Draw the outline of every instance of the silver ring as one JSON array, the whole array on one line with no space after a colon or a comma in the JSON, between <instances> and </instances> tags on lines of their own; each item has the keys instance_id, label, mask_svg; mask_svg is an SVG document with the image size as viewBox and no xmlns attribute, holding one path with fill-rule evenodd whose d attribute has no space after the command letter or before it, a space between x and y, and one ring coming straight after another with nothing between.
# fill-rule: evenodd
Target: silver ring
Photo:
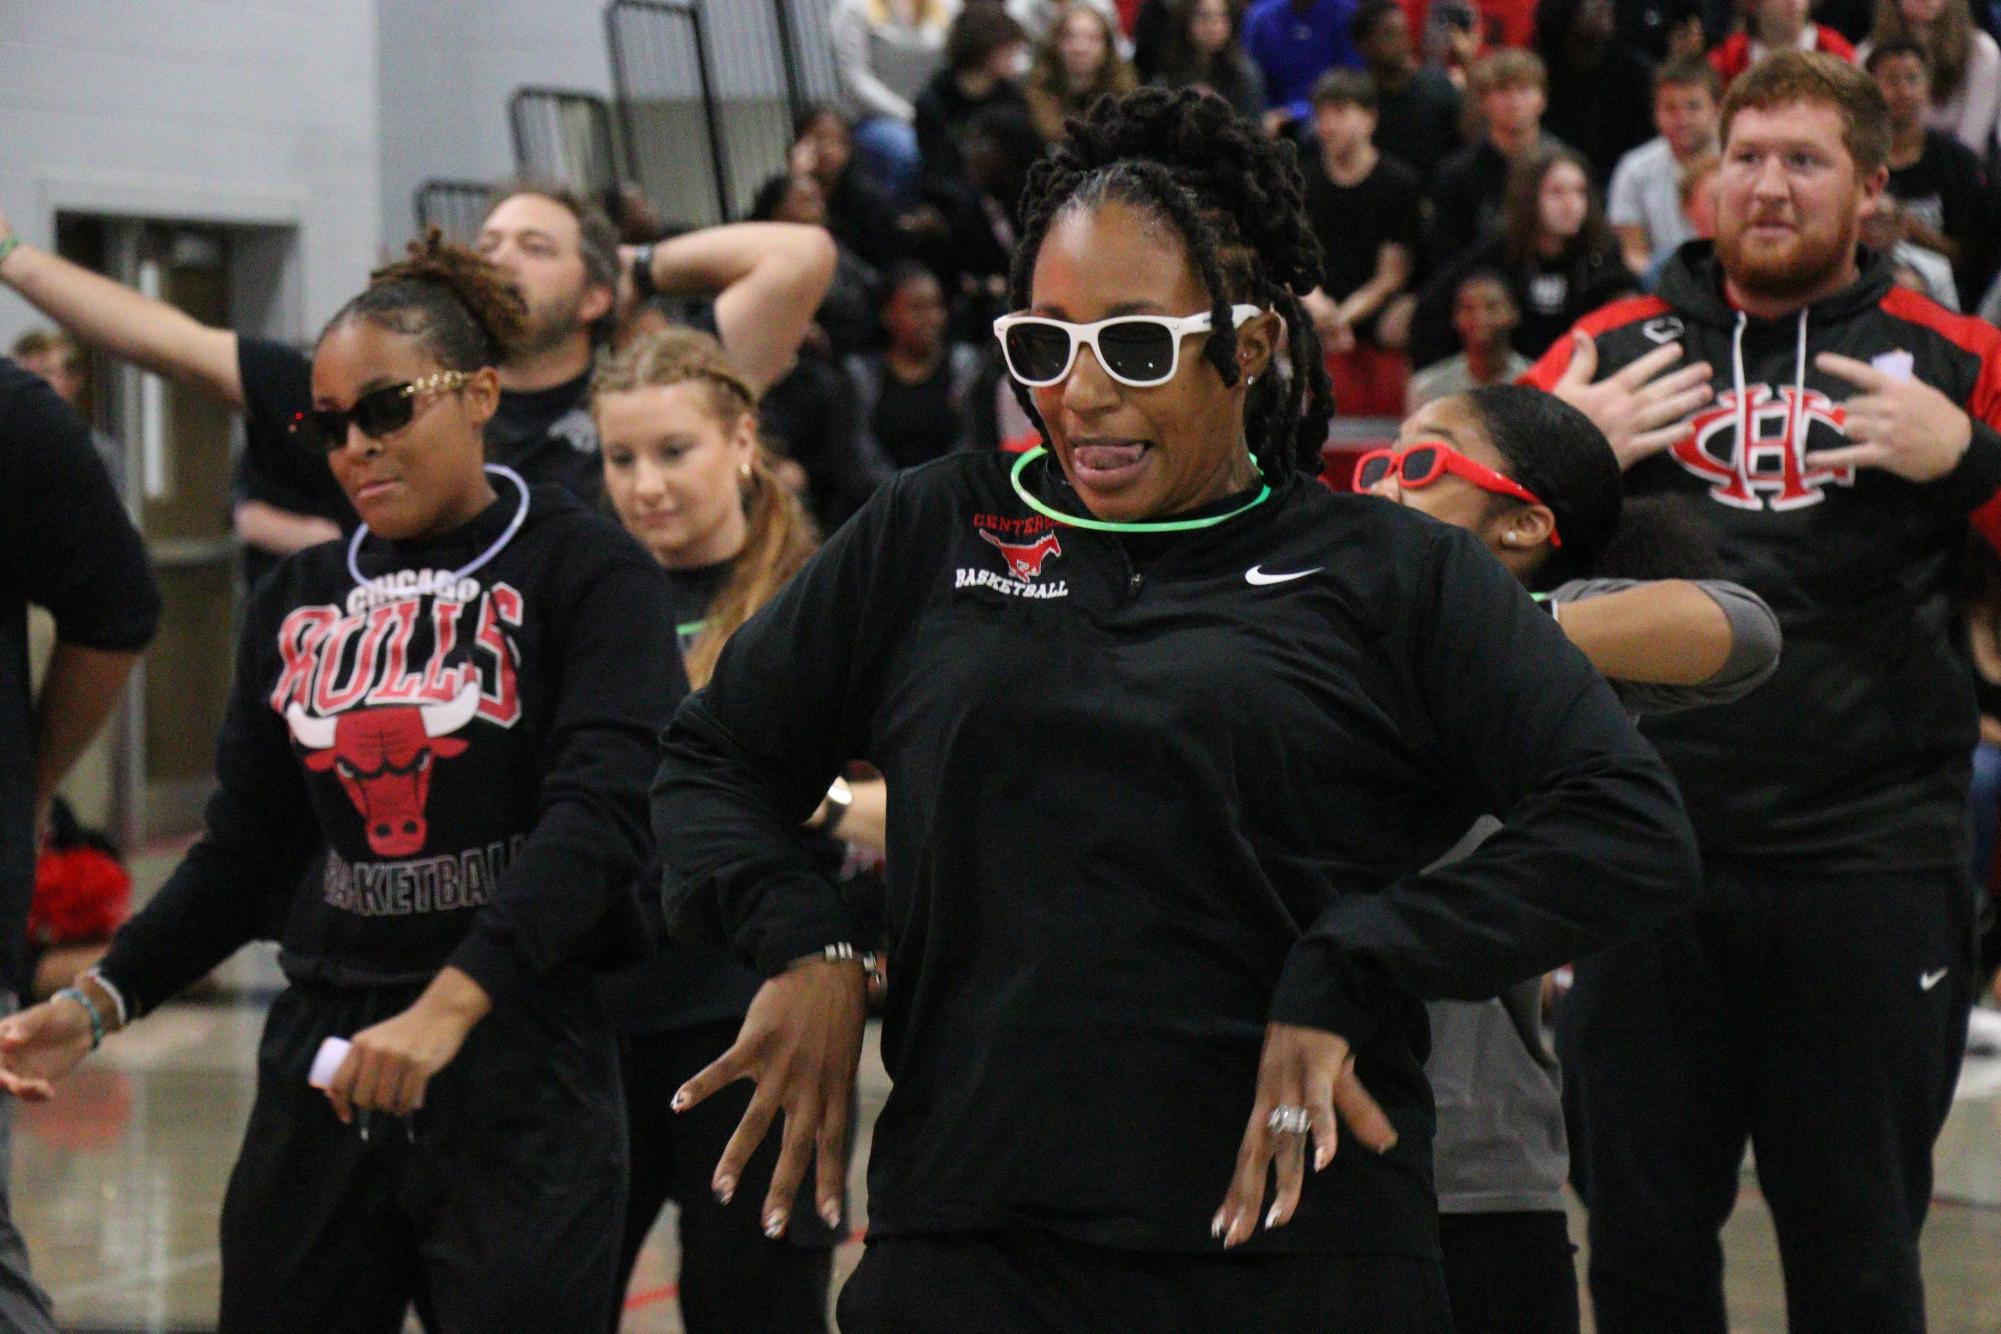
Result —
<instances>
[{"instance_id":1,"label":"silver ring","mask_svg":"<svg viewBox=\"0 0 2001 1334\"><path fill-rule=\"evenodd\" d=\"M1301 1106L1283 1104L1274 1108L1268 1117L1267 1126L1273 1134L1305 1135L1311 1127L1312 1115L1309 1109Z\"/></svg>"}]
</instances>

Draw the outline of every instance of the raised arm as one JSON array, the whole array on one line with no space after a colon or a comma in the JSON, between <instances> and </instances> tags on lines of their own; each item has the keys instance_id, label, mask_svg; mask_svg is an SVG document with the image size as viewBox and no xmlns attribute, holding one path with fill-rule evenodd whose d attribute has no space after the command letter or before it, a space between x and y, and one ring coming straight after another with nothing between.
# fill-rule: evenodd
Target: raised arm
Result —
<instances>
[{"instance_id":1,"label":"raised arm","mask_svg":"<svg viewBox=\"0 0 2001 1334\"><path fill-rule=\"evenodd\" d=\"M651 273L656 291L679 293L714 292L719 339L742 372L759 388L770 387L791 368L799 347L832 280L836 261L835 243L822 227L787 223L741 223L697 230L651 247ZM627 249L626 263L633 263L639 251Z\"/></svg>"},{"instance_id":2,"label":"raised arm","mask_svg":"<svg viewBox=\"0 0 2001 1334\"><path fill-rule=\"evenodd\" d=\"M236 409L243 408L243 391L238 370L236 333L205 325L167 303L151 299L48 251L23 243L0 261L0 280L76 337L112 355L214 397ZM11 223L0 213L0 240L13 235Z\"/></svg>"},{"instance_id":3,"label":"raised arm","mask_svg":"<svg viewBox=\"0 0 2001 1334\"><path fill-rule=\"evenodd\" d=\"M1751 591L1728 581L1661 580L1657 581L1589 580L1563 586L1553 597L1562 631L1613 684L1626 706L1647 714L1728 702L1749 692L1776 670L1781 644L1780 625L1768 606Z\"/></svg>"}]
</instances>

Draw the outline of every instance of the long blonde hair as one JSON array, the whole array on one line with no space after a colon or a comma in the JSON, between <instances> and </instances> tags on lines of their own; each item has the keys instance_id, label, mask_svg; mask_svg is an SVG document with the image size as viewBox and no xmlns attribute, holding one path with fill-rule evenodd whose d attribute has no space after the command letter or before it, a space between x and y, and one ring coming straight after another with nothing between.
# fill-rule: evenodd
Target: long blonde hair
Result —
<instances>
[{"instance_id":1,"label":"long blonde hair","mask_svg":"<svg viewBox=\"0 0 2001 1334\"><path fill-rule=\"evenodd\" d=\"M760 440L753 452L748 476L742 483L747 530L745 545L732 561L730 575L708 610L703 625L683 657L691 687L707 684L726 640L800 569L819 544L818 531L796 496L776 475L774 457ZM593 407L604 395L695 382L705 385L710 411L725 433L735 430L746 415L755 420L757 394L712 335L677 326L637 338L602 363L591 381Z\"/></svg>"}]
</instances>

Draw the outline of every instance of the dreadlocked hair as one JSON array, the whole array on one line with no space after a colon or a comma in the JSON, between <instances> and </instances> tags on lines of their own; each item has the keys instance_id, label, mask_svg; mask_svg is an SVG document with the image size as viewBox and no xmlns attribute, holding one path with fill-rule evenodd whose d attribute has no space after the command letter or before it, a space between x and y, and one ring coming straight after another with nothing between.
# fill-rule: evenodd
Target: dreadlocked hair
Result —
<instances>
[{"instance_id":1,"label":"dreadlocked hair","mask_svg":"<svg viewBox=\"0 0 2001 1334\"><path fill-rule=\"evenodd\" d=\"M445 369L467 371L498 365L523 338L527 313L524 301L494 265L465 247L445 241L439 228L431 227L423 239L410 242L406 258L373 271L368 286L337 312L320 334L321 341L337 326L356 319L418 338Z\"/></svg>"},{"instance_id":2,"label":"dreadlocked hair","mask_svg":"<svg viewBox=\"0 0 2001 1334\"><path fill-rule=\"evenodd\" d=\"M749 477L741 482L746 522L746 540L683 660L691 686L698 688L709 681L726 640L806 563L818 544L818 531L797 497L776 474L776 458L761 440L753 452ZM693 329L674 327L637 338L601 363L591 382L592 407L608 394L689 383L702 385L708 412L727 434L747 415L755 418L758 395L713 336Z\"/></svg>"},{"instance_id":3,"label":"dreadlocked hair","mask_svg":"<svg viewBox=\"0 0 2001 1334\"><path fill-rule=\"evenodd\" d=\"M1243 302L1278 311L1285 324L1290 375L1280 375L1276 366L1252 385L1246 397L1245 434L1268 480L1275 481L1297 470L1316 474L1334 399L1319 339L1299 300L1321 282L1324 260L1303 208L1304 183L1293 143L1263 137L1222 99L1193 89L1144 88L1119 98L1102 97L1084 118L1069 120L1064 135L1030 171L1021 203L1022 227L1009 276L1012 308L1027 309L1036 257L1049 228L1064 213L1117 201L1147 210L1177 230L1212 301L1213 326L1202 352L1227 386L1238 383L1238 339L1229 315L1231 305ZM1047 442L1047 431L1025 386L1011 381L1016 397Z\"/></svg>"}]
</instances>

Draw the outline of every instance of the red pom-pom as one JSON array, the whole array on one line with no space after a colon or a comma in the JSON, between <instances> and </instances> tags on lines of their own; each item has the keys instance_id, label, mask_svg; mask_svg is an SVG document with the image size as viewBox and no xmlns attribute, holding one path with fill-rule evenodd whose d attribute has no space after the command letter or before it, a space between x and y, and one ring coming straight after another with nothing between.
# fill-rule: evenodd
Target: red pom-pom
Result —
<instances>
[{"instance_id":1,"label":"red pom-pom","mask_svg":"<svg viewBox=\"0 0 2001 1334\"><path fill-rule=\"evenodd\" d=\"M107 940L129 916L132 880L128 871L115 860L95 848L80 846L60 851L46 850L39 859L29 918L29 938L47 946Z\"/></svg>"}]
</instances>

